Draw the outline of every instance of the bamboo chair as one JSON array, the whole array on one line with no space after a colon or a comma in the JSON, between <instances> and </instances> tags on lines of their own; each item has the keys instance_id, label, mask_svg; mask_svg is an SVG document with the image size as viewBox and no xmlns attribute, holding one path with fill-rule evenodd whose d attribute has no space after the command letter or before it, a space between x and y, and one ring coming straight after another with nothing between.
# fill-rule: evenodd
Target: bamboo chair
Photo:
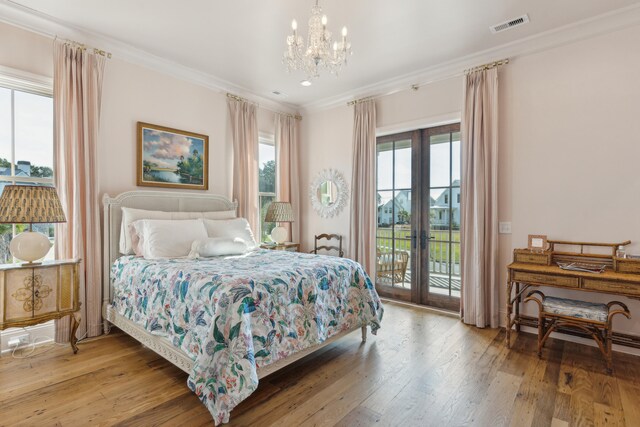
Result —
<instances>
[{"instance_id":1,"label":"bamboo chair","mask_svg":"<svg viewBox=\"0 0 640 427\"><path fill-rule=\"evenodd\" d=\"M409 257L409 253L405 251L383 252L377 247L377 260L376 277L383 283L395 284L396 283L403 283L405 280Z\"/></svg>"},{"instance_id":2,"label":"bamboo chair","mask_svg":"<svg viewBox=\"0 0 640 427\"><path fill-rule=\"evenodd\" d=\"M616 314L621 314L628 318L631 317L628 307L623 303L618 301L612 301L607 304L598 304L562 298L546 297L542 292L535 290L530 292L524 300L524 302L532 301L537 303L539 308L538 327L538 357L542 358L542 348L551 333L561 327L567 327L580 330L590 335L595 340L607 363L607 373L612 374L612 319ZM622 308L611 309L616 305ZM533 295L540 295L539 299Z\"/></svg>"}]
</instances>

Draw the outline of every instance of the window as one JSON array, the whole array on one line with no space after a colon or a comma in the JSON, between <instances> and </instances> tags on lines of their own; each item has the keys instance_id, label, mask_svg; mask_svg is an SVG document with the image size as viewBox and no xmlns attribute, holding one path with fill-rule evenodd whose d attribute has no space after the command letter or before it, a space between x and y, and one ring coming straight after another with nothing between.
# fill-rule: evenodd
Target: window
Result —
<instances>
[{"instance_id":1,"label":"window","mask_svg":"<svg viewBox=\"0 0 640 427\"><path fill-rule=\"evenodd\" d=\"M275 145L273 137L260 137L259 140L259 201L260 217L258 235L260 241L270 241L270 236L271 230L275 227L276 223L265 223L264 219L269 205L276 200L276 154Z\"/></svg>"},{"instance_id":2,"label":"window","mask_svg":"<svg viewBox=\"0 0 640 427\"><path fill-rule=\"evenodd\" d=\"M460 193L458 193L457 196L457 202L459 205L460 201Z\"/></svg>"},{"instance_id":3,"label":"window","mask_svg":"<svg viewBox=\"0 0 640 427\"><path fill-rule=\"evenodd\" d=\"M448 196L448 194L445 194L444 197L444 203L447 204L449 203Z\"/></svg>"},{"instance_id":4,"label":"window","mask_svg":"<svg viewBox=\"0 0 640 427\"><path fill-rule=\"evenodd\" d=\"M53 101L50 93L35 93L23 90L18 86L5 86L0 83L0 192L9 184L53 186ZM29 224L0 224L0 263L9 263L14 261L9 252L9 245L13 236L27 229ZM33 224L33 230L45 234L54 242L54 224ZM53 260L53 247L45 258Z\"/></svg>"}]
</instances>

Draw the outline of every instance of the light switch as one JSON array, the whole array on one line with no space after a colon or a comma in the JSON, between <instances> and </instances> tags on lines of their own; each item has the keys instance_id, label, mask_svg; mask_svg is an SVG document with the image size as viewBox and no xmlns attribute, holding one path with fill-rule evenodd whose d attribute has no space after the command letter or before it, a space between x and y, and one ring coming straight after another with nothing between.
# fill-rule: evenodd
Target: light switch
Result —
<instances>
[{"instance_id":1,"label":"light switch","mask_svg":"<svg viewBox=\"0 0 640 427\"><path fill-rule=\"evenodd\" d=\"M511 234L511 222L499 222L499 233L502 234Z\"/></svg>"}]
</instances>

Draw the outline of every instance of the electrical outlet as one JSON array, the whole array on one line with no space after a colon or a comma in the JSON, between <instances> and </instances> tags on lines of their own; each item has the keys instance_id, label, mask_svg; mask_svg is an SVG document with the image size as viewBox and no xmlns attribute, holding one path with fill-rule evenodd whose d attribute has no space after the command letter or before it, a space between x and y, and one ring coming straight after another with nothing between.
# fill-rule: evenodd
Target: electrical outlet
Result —
<instances>
[{"instance_id":1,"label":"electrical outlet","mask_svg":"<svg viewBox=\"0 0 640 427\"><path fill-rule=\"evenodd\" d=\"M499 222L499 233L502 234L511 234L511 222Z\"/></svg>"},{"instance_id":2,"label":"electrical outlet","mask_svg":"<svg viewBox=\"0 0 640 427\"><path fill-rule=\"evenodd\" d=\"M30 337L28 334L24 334L16 337L8 341L8 344L9 348L13 348L19 346L28 345L30 342Z\"/></svg>"}]
</instances>

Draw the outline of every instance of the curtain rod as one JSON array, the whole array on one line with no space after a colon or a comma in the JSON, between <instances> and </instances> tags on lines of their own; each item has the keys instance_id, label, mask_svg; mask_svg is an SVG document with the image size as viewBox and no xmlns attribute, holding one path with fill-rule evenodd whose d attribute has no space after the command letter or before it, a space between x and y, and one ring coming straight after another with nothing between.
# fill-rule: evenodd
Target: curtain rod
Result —
<instances>
[{"instance_id":1,"label":"curtain rod","mask_svg":"<svg viewBox=\"0 0 640 427\"><path fill-rule=\"evenodd\" d=\"M297 120L302 120L302 116L297 114L292 114L279 111L265 107L261 106L256 102L250 100L231 93L226 93L226 96L231 99L238 101L246 102L255 105L259 107L283 116L293 118Z\"/></svg>"},{"instance_id":2,"label":"curtain rod","mask_svg":"<svg viewBox=\"0 0 640 427\"><path fill-rule=\"evenodd\" d=\"M368 97L366 97L354 100L347 102L348 107L349 106L353 105L367 101L372 100L373 100L377 97L370 96Z\"/></svg>"},{"instance_id":3,"label":"curtain rod","mask_svg":"<svg viewBox=\"0 0 640 427\"><path fill-rule=\"evenodd\" d=\"M112 56L111 52L107 52L107 51L92 47L90 47L82 43L67 39L60 39L67 45L77 47L85 51L89 49L92 49L94 54L103 56L111 60ZM57 35L54 40L58 39Z\"/></svg>"},{"instance_id":4,"label":"curtain rod","mask_svg":"<svg viewBox=\"0 0 640 427\"><path fill-rule=\"evenodd\" d=\"M465 70L464 74L470 74L468 73L486 70L498 67L509 63L509 57L504 59L485 64L470 68L470 69Z\"/></svg>"},{"instance_id":5,"label":"curtain rod","mask_svg":"<svg viewBox=\"0 0 640 427\"><path fill-rule=\"evenodd\" d=\"M409 88L416 92L422 86L443 80L455 77L462 76L471 72L483 70L487 70L493 68L504 65L509 64L510 59L508 58L503 59L474 67L473 67L462 72L439 78L428 82L423 84L412 84ZM347 105L350 106L360 103L367 100L375 99L395 94L405 90L404 89L400 90L396 90L386 93L375 96L370 96L354 100L347 102Z\"/></svg>"}]
</instances>

